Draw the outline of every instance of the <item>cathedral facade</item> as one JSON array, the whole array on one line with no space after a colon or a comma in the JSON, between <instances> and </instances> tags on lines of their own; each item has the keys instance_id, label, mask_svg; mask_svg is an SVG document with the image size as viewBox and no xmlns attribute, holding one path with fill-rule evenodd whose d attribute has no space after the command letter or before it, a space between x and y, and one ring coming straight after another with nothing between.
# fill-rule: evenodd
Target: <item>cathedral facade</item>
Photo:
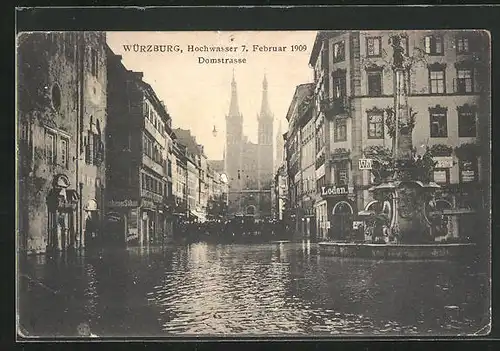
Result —
<instances>
[{"instance_id":1,"label":"cathedral facade","mask_svg":"<svg viewBox=\"0 0 500 351\"><path fill-rule=\"evenodd\" d=\"M231 98L229 112L226 118L226 141L224 159L225 172L229 182L228 205L228 217L247 215L260 219L271 217L272 206L271 199L274 163L273 154L273 125L274 117L270 109L268 99L268 84L265 76L263 82L262 100L260 112L257 116L258 122L258 142L253 144L243 132L243 116L239 110L237 90L237 85L233 74L231 85Z\"/></svg>"}]
</instances>

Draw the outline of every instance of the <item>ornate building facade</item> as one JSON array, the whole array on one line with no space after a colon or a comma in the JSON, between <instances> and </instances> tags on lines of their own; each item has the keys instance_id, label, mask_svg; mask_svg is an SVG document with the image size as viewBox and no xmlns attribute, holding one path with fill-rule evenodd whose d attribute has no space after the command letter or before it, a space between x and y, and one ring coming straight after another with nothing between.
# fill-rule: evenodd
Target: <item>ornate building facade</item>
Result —
<instances>
[{"instance_id":1,"label":"ornate building facade","mask_svg":"<svg viewBox=\"0 0 500 351\"><path fill-rule=\"evenodd\" d=\"M489 132L490 128L489 51L488 35L480 31L447 31L427 30L402 32L382 31L344 31L318 32L309 63L314 70L313 116L316 127L316 177L317 193L315 205L319 238L342 239L352 226L352 218L360 211L368 211L377 203L369 190L373 185L372 173L361 164L370 150L390 150L392 146L390 108L394 103L395 86L390 38L396 33L401 39L401 49L408 66L408 79L404 82L411 114L413 152L419 156L430 150L436 164L432 178L439 186L436 203L448 223L446 230L434 230L436 238L468 237L478 233L473 228L482 222L486 223L489 180Z\"/></svg>"}]
</instances>

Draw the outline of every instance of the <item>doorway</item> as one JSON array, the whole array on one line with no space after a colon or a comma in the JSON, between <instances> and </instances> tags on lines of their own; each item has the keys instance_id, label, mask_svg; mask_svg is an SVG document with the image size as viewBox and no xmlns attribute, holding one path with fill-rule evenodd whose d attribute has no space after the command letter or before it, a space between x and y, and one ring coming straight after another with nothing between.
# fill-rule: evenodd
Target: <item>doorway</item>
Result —
<instances>
[{"instance_id":1,"label":"doorway","mask_svg":"<svg viewBox=\"0 0 500 351\"><path fill-rule=\"evenodd\" d=\"M353 217L354 212L351 205L345 201L339 201L334 207L332 211L333 216L332 217L333 221L330 236L332 239L339 240L345 240L348 236L351 231L352 227Z\"/></svg>"}]
</instances>

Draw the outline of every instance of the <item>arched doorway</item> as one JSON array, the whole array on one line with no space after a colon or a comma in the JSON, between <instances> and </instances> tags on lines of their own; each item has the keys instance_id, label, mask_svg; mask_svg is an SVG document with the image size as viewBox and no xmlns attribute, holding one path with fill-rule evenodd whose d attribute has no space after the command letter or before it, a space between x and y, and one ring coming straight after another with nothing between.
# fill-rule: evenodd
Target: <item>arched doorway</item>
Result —
<instances>
[{"instance_id":1,"label":"arched doorway","mask_svg":"<svg viewBox=\"0 0 500 351\"><path fill-rule=\"evenodd\" d=\"M376 214L384 214L391 223L393 218L392 219L393 214L391 202L386 200L386 201L381 202L376 200L370 202L366 205L365 210L367 212L372 212Z\"/></svg>"},{"instance_id":2,"label":"arched doorway","mask_svg":"<svg viewBox=\"0 0 500 351\"><path fill-rule=\"evenodd\" d=\"M47 197L48 219L48 249L63 250L75 246L75 212L79 197L75 190L69 189L70 183L68 176L64 174L57 174L52 181L52 187L49 192Z\"/></svg>"},{"instance_id":3,"label":"arched doorway","mask_svg":"<svg viewBox=\"0 0 500 351\"><path fill-rule=\"evenodd\" d=\"M342 240L346 238L350 232L352 227L353 217L354 212L352 206L346 201L340 201L333 207L332 214L332 224L330 232L330 238L338 240Z\"/></svg>"},{"instance_id":4,"label":"arched doorway","mask_svg":"<svg viewBox=\"0 0 500 351\"><path fill-rule=\"evenodd\" d=\"M126 228L125 215L120 213L111 211L107 213L105 218L103 236L104 244L113 247L117 246L120 247L125 246L126 240Z\"/></svg>"}]
</instances>

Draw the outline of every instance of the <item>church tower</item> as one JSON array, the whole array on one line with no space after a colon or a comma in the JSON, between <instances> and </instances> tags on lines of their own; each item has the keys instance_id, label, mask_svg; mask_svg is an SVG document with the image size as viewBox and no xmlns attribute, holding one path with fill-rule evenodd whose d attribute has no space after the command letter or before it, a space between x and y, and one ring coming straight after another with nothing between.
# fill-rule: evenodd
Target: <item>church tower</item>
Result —
<instances>
[{"instance_id":1,"label":"church tower","mask_svg":"<svg viewBox=\"0 0 500 351\"><path fill-rule=\"evenodd\" d=\"M259 151L258 153L259 189L264 190L271 189L274 169L273 160L274 153L273 142L273 127L274 117L270 109L268 98L268 84L266 76L264 75L263 83L262 100L260 114L258 114L258 145Z\"/></svg>"},{"instance_id":2,"label":"church tower","mask_svg":"<svg viewBox=\"0 0 500 351\"><path fill-rule=\"evenodd\" d=\"M239 180L238 173L241 168L241 153L243 134L243 117L239 109L237 91L237 86L234 75L234 69L231 85L231 97L228 115L226 117L226 137L224 161L225 172L228 178L230 191L239 190L241 182Z\"/></svg>"}]
</instances>

